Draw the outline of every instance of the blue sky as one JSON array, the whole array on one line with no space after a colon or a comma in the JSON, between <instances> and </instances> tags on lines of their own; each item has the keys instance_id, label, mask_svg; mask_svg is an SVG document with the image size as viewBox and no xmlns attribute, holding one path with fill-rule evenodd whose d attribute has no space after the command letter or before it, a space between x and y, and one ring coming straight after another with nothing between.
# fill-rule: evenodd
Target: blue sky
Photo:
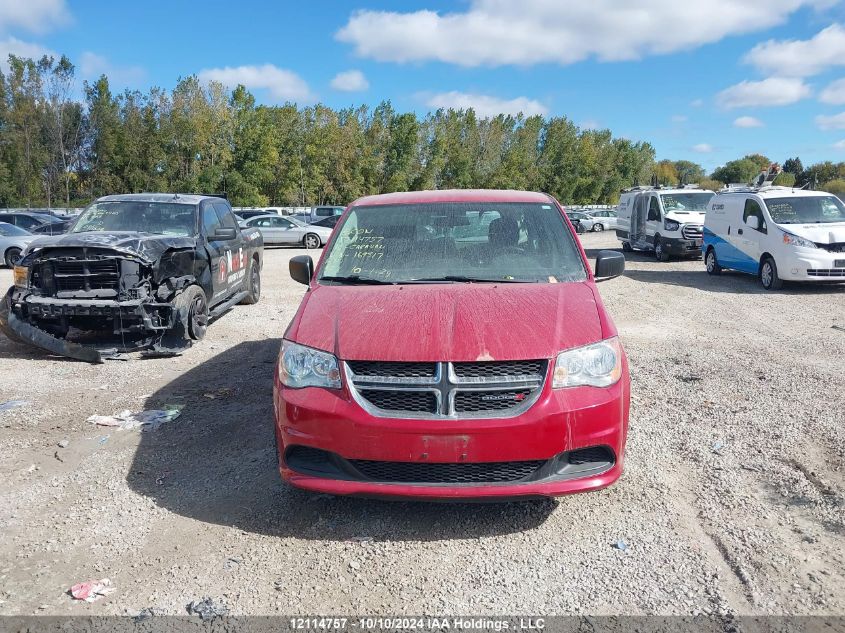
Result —
<instances>
[{"instance_id":1,"label":"blue sky","mask_svg":"<svg viewBox=\"0 0 845 633\"><path fill-rule=\"evenodd\" d=\"M79 77L90 79L105 71L116 88L172 87L179 77L197 73L201 78L246 83L261 102L322 102L334 107L391 100L398 109L425 112L439 105L473 106L482 113L518 110L566 116L584 127L609 127L615 135L654 143L659 158L693 159L709 169L750 152L762 152L779 161L798 154L806 164L822 160L845 161L845 6L844 0L594 0L588 3L559 0L400 0L313 0L308 3L216 0L197 2L147 0L138 3L61 0L0 0L0 53L65 53L77 64Z\"/></svg>"}]
</instances>

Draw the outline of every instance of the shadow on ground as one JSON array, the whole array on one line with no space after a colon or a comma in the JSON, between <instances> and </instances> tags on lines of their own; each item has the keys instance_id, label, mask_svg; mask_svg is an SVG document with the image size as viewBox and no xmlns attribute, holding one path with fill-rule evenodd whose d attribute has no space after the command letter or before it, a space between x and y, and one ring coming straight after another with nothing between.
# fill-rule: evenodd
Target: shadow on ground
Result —
<instances>
[{"instance_id":1,"label":"shadow on ground","mask_svg":"<svg viewBox=\"0 0 845 633\"><path fill-rule=\"evenodd\" d=\"M383 501L309 494L292 488L279 479L273 429L272 374L281 339L242 342L181 375L147 399L145 408L155 408L170 404L184 404L183 415L176 421L143 435L127 477L129 487L172 512L204 522L230 526L252 533L320 540L344 540L368 536L376 540L433 540L477 537L525 531L542 524L556 507L554 500L509 504L444 504Z\"/></svg>"}]
</instances>

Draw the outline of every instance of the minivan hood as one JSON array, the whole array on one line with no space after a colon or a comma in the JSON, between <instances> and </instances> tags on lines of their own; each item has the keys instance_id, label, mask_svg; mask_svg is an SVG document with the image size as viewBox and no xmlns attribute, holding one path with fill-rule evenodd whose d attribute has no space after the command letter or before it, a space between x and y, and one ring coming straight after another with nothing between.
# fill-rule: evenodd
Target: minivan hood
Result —
<instances>
[{"instance_id":1,"label":"minivan hood","mask_svg":"<svg viewBox=\"0 0 845 633\"><path fill-rule=\"evenodd\" d=\"M828 244L845 242L845 223L828 223L826 224L809 224L805 225L795 224L779 224L778 227L787 232L817 243Z\"/></svg>"},{"instance_id":2,"label":"minivan hood","mask_svg":"<svg viewBox=\"0 0 845 633\"><path fill-rule=\"evenodd\" d=\"M528 360L553 357L562 350L592 343L602 339L602 327L591 285L585 281L568 283L440 284L382 286L317 286L306 294L302 307L286 333L286 338L307 346L331 352L343 360L428 361Z\"/></svg>"}]
</instances>

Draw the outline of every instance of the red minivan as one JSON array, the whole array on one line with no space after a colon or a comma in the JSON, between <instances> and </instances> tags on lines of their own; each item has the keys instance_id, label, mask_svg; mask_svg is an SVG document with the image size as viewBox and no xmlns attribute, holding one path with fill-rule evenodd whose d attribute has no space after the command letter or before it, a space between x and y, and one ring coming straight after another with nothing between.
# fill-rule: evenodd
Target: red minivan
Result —
<instances>
[{"instance_id":1,"label":"red minivan","mask_svg":"<svg viewBox=\"0 0 845 633\"><path fill-rule=\"evenodd\" d=\"M602 303L595 282L622 274L625 258L617 251L599 251L594 274L562 208L550 195L518 191L454 190L387 194L359 199L346 210L316 268L307 255L291 258L290 274L309 288L284 337L274 381L275 426L281 476L296 487L323 493L439 500L547 497L599 489L616 482L622 471L628 423L630 382L626 358L615 328Z\"/></svg>"}]
</instances>

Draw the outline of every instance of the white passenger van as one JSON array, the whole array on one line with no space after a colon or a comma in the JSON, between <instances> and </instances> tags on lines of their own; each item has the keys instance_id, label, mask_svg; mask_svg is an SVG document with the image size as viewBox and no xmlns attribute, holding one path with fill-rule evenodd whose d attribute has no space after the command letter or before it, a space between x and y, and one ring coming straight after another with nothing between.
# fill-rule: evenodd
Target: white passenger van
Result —
<instances>
[{"instance_id":1,"label":"white passenger van","mask_svg":"<svg viewBox=\"0 0 845 633\"><path fill-rule=\"evenodd\" d=\"M624 251L640 250L653 251L658 261L668 261L671 256L689 257L701 255L703 223L707 206L715 192L700 189L697 185L687 185L682 187L672 188L651 186L630 188L623 191L620 198L616 233Z\"/></svg>"},{"instance_id":2,"label":"white passenger van","mask_svg":"<svg viewBox=\"0 0 845 633\"><path fill-rule=\"evenodd\" d=\"M834 194L771 185L780 168L773 164L769 172L761 174L754 185L728 188L719 192L711 201L704 227L704 260L708 274L717 275L725 268L757 275L764 289L773 290L780 289L785 281L845 282L845 205Z\"/></svg>"}]
</instances>

